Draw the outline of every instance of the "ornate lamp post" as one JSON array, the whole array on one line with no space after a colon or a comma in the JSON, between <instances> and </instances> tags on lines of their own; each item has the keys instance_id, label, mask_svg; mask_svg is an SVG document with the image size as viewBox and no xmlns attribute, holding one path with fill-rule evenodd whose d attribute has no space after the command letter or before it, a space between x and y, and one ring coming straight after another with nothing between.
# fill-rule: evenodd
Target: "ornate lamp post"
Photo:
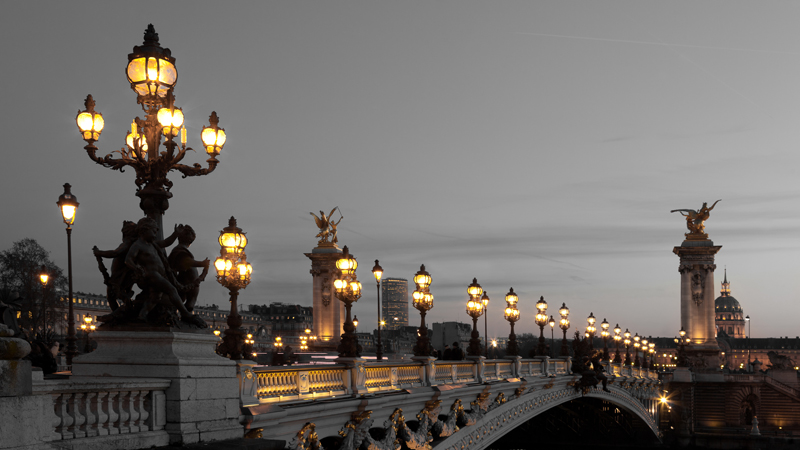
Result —
<instances>
[{"instance_id":1,"label":"ornate lamp post","mask_svg":"<svg viewBox=\"0 0 800 450\"><path fill-rule=\"evenodd\" d=\"M132 54L128 54L127 77L145 113L145 119L134 118L124 147L119 151L119 157L114 157L110 154L98 158L95 144L104 128L104 120L101 114L94 110L95 102L90 94L85 101L85 110L78 112L76 122L82 137L87 143L85 149L92 160L105 167L122 171L127 167L132 167L136 174L137 195L140 199L140 207L146 215L157 222L159 239L163 238L162 228L162 217L169 205L168 201L172 196L170 189L173 183L166 178L169 172L177 169L184 177L205 175L214 171L218 163L217 158L226 141L225 129L218 127L219 119L214 111L209 118L209 126L204 126L201 132L202 143L209 156L207 168L201 168L199 164L189 165L179 164L190 149L187 145L183 111L175 106L174 88L177 81L176 60L169 49L160 47L158 35L151 23L145 32L143 45L134 47ZM163 141L165 148L162 152L159 148ZM175 140L180 134L180 146Z\"/></svg>"},{"instance_id":2,"label":"ornate lamp post","mask_svg":"<svg viewBox=\"0 0 800 450\"><path fill-rule=\"evenodd\" d=\"M543 332L544 326L547 324L548 318L546 314L547 304L542 295L537 303L536 302L537 313L535 317L535 323L539 326L540 330L540 335L536 352L537 356L545 356L546 352L545 337L544 339Z\"/></svg>"},{"instance_id":3,"label":"ornate lamp post","mask_svg":"<svg viewBox=\"0 0 800 450\"><path fill-rule=\"evenodd\" d=\"M488 340L488 327L487 323L488 311L488 305L490 300L486 291L484 289L483 295L481 298L481 302L483 306L484 310L484 322L485 326L484 341ZM485 347L485 356L488 360L488 343Z\"/></svg>"},{"instance_id":4,"label":"ornate lamp post","mask_svg":"<svg viewBox=\"0 0 800 450\"><path fill-rule=\"evenodd\" d=\"M509 339L507 347L507 356L518 356L519 351L514 330L514 323L520 319L520 312L516 305L519 300L512 287L505 297L507 304L507 306L504 312L504 317L510 324L510 330Z\"/></svg>"},{"instance_id":5,"label":"ornate lamp post","mask_svg":"<svg viewBox=\"0 0 800 450\"><path fill-rule=\"evenodd\" d=\"M690 342L690 338L686 337L686 332L682 326L679 332L680 337L673 340L678 344L677 350L678 354L677 361L677 367L686 367L686 362L685 345Z\"/></svg>"},{"instance_id":6,"label":"ornate lamp post","mask_svg":"<svg viewBox=\"0 0 800 450\"><path fill-rule=\"evenodd\" d=\"M626 350L624 363L626 366L630 366L632 362L631 362L629 350L631 343L631 334L627 328L626 330L623 336L624 336L624 340L623 342Z\"/></svg>"},{"instance_id":7,"label":"ornate lamp post","mask_svg":"<svg viewBox=\"0 0 800 450\"><path fill-rule=\"evenodd\" d=\"M383 358L383 349L381 337L381 329L383 322L381 313L380 290L380 283L382 276L383 270L381 266L380 267L379 262L376 258L375 265L372 270L373 274L376 278L377 294L378 320L378 332L377 336L378 340L376 348L376 359L380 362Z\"/></svg>"},{"instance_id":8,"label":"ornate lamp post","mask_svg":"<svg viewBox=\"0 0 800 450\"><path fill-rule=\"evenodd\" d=\"M548 323L551 328L551 348L548 354L548 356L553 357L552 354L554 351L552 347L554 347L554 333L555 321L553 315L550 315Z\"/></svg>"},{"instance_id":9,"label":"ornate lamp post","mask_svg":"<svg viewBox=\"0 0 800 450\"><path fill-rule=\"evenodd\" d=\"M601 336L604 344L603 351L603 361L609 361L610 357L608 349L608 341L610 334L608 330L610 325L605 318L601 324Z\"/></svg>"},{"instance_id":10,"label":"ornate lamp post","mask_svg":"<svg viewBox=\"0 0 800 450\"><path fill-rule=\"evenodd\" d=\"M749 315L748 314L745 318L746 321L748 326L747 343L748 347L748 362L747 371L749 372L751 371L750 366L751 368L751 346L750 342L751 330L751 324Z\"/></svg>"},{"instance_id":11,"label":"ornate lamp post","mask_svg":"<svg viewBox=\"0 0 800 450\"><path fill-rule=\"evenodd\" d=\"M67 226L66 228L68 248L68 329L66 357L67 365L71 366L73 357L77 354L76 343L76 337L74 309L73 304L72 277L71 238L72 225L74 224L76 213L79 204L76 197L71 192L71 185L67 182L64 186L64 192L58 199L57 204L62 214L62 219Z\"/></svg>"},{"instance_id":12,"label":"ornate lamp post","mask_svg":"<svg viewBox=\"0 0 800 450\"><path fill-rule=\"evenodd\" d=\"M646 339L642 339L641 341L642 357L642 363L641 368L646 369L649 367L648 362L648 342Z\"/></svg>"},{"instance_id":13,"label":"ornate lamp post","mask_svg":"<svg viewBox=\"0 0 800 450\"><path fill-rule=\"evenodd\" d=\"M569 348L567 339L566 335L570 325L570 323L568 318L569 314L569 310L567 306L562 301L562 307L558 310L561 317L560 322L560 328L562 329L563 333L562 343L561 347L560 356L569 356Z\"/></svg>"},{"instance_id":14,"label":"ornate lamp post","mask_svg":"<svg viewBox=\"0 0 800 450\"><path fill-rule=\"evenodd\" d=\"M621 333L621 329L617 323L614 329L614 334L613 338L615 343L615 350L616 348L615 356L613 362L618 364L622 362L622 360L620 356L619 347L620 342L622 339Z\"/></svg>"},{"instance_id":15,"label":"ornate lamp post","mask_svg":"<svg viewBox=\"0 0 800 450\"><path fill-rule=\"evenodd\" d=\"M359 322L357 318L357 315L354 315L353 320L353 324L355 329L354 332L357 332L357 327Z\"/></svg>"},{"instance_id":16,"label":"ornate lamp post","mask_svg":"<svg viewBox=\"0 0 800 450\"><path fill-rule=\"evenodd\" d=\"M40 281L42 285L42 293L41 308L39 316L41 323L40 325L43 332L46 327L47 320L46 317L46 287L49 279L49 275L47 269L45 265L41 265L39 277Z\"/></svg>"},{"instance_id":17,"label":"ornate lamp post","mask_svg":"<svg viewBox=\"0 0 800 450\"><path fill-rule=\"evenodd\" d=\"M233 360L243 359L243 344L245 332L241 330L242 318L238 313L237 302L239 290L245 288L250 282L252 267L246 260L245 248L247 244L247 239L242 229L237 226L236 219L232 216L229 220L229 225L221 231L218 241L221 247L220 256L215 261L216 276L219 283L229 290L231 308L227 320L228 327L224 332L223 340L219 348L220 355L228 356Z\"/></svg>"},{"instance_id":18,"label":"ornate lamp post","mask_svg":"<svg viewBox=\"0 0 800 450\"><path fill-rule=\"evenodd\" d=\"M649 345L649 351L650 355L649 362L649 368L652 369L654 368L655 358L655 352L656 352L655 348L655 344L652 340L651 336L651 340L648 345Z\"/></svg>"},{"instance_id":19,"label":"ornate lamp post","mask_svg":"<svg viewBox=\"0 0 800 450\"><path fill-rule=\"evenodd\" d=\"M468 315L470 315L473 321L473 328L471 333L471 337L468 348L468 356L480 357L480 344L479 333L477 329L477 321L484 311L484 307L480 300L480 297L483 291L476 278L474 278L472 284L469 285L467 291L469 295L466 311Z\"/></svg>"},{"instance_id":20,"label":"ornate lamp post","mask_svg":"<svg viewBox=\"0 0 800 450\"><path fill-rule=\"evenodd\" d=\"M642 366L641 365L639 357L640 337L637 332L633 338L633 342L634 350L635 355L634 366L638 367Z\"/></svg>"},{"instance_id":21,"label":"ornate lamp post","mask_svg":"<svg viewBox=\"0 0 800 450\"><path fill-rule=\"evenodd\" d=\"M337 349L340 357L345 357L352 358L360 356L360 349L355 332L355 326L351 318L351 312L352 304L358 300L361 296L361 284L357 279L355 274L358 264L356 259L350 254L347 246L344 246L341 258L336 262L336 266L339 271L339 276L334 281L335 294L337 298L345 304L346 314L345 322L343 326L344 332L341 336L340 344Z\"/></svg>"},{"instance_id":22,"label":"ornate lamp post","mask_svg":"<svg viewBox=\"0 0 800 450\"><path fill-rule=\"evenodd\" d=\"M586 334L589 341L590 349L594 349L593 342L596 330L596 328L594 325L596 322L596 318L594 317L592 312L590 312L590 316L587 319L587 323Z\"/></svg>"},{"instance_id":23,"label":"ornate lamp post","mask_svg":"<svg viewBox=\"0 0 800 450\"><path fill-rule=\"evenodd\" d=\"M424 265L421 265L419 270L414 277L416 288L412 295L414 307L419 310L421 317L421 323L418 332L418 336L416 344L413 350L416 357L426 357L431 356L432 350L425 321L426 312L433 308L433 302L434 298L429 289L432 279L430 275L425 269Z\"/></svg>"},{"instance_id":24,"label":"ornate lamp post","mask_svg":"<svg viewBox=\"0 0 800 450\"><path fill-rule=\"evenodd\" d=\"M81 329L84 333L85 339L84 353L88 353L91 352L90 341L89 334L96 330L96 326L92 323L93 321L92 317L86 316L84 319L84 323L81 324Z\"/></svg>"}]
</instances>

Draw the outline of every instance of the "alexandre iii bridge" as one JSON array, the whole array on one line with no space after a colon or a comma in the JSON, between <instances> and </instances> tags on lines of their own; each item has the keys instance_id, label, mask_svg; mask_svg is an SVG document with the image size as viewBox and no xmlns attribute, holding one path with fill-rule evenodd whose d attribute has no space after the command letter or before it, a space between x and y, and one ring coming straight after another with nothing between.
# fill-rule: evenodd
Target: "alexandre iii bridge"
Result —
<instances>
[{"instance_id":1,"label":"alexandre iii bridge","mask_svg":"<svg viewBox=\"0 0 800 450\"><path fill-rule=\"evenodd\" d=\"M606 364L609 380L609 393L597 388L581 388L578 384L579 376L569 372L570 358L551 359L546 357L527 359L515 357L493 361L478 357L464 361L408 361L362 364L340 364L328 366L259 369L254 372L257 382L250 390L252 404L243 408L242 423L249 436L289 442L287 448L300 450L322 447L326 449L397 449L401 444L411 449L483 449L535 416L570 401L592 398L601 400L612 409L629 413L642 421L659 439L658 419L661 391L657 373L619 364Z\"/></svg>"}]
</instances>

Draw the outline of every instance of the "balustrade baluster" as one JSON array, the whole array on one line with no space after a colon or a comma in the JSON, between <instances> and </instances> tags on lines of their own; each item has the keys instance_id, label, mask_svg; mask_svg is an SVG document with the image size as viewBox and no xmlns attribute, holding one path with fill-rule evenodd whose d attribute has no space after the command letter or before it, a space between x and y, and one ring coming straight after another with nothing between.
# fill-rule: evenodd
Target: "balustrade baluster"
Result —
<instances>
[{"instance_id":1,"label":"balustrade baluster","mask_svg":"<svg viewBox=\"0 0 800 450\"><path fill-rule=\"evenodd\" d=\"M119 418L119 424L118 426L120 434L128 434L130 431L130 422L129 424L130 416L130 392L119 392L117 399Z\"/></svg>"},{"instance_id":2,"label":"balustrade baluster","mask_svg":"<svg viewBox=\"0 0 800 450\"><path fill-rule=\"evenodd\" d=\"M82 427L86 437L93 437L98 435L98 425L97 418L98 420L97 409L97 392L87 392L84 403L84 410L85 422L83 427Z\"/></svg>"},{"instance_id":3,"label":"balustrade baluster","mask_svg":"<svg viewBox=\"0 0 800 450\"><path fill-rule=\"evenodd\" d=\"M148 431L150 430L148 419L150 415L149 412L152 404L150 391L141 391L139 403L140 419L139 423L140 431Z\"/></svg>"},{"instance_id":4,"label":"balustrade baluster","mask_svg":"<svg viewBox=\"0 0 800 450\"><path fill-rule=\"evenodd\" d=\"M109 392L106 403L109 416L108 425L109 434L112 435L120 434L120 426L119 421L120 417L119 400L119 396L120 392L116 391L112 392Z\"/></svg>"},{"instance_id":5,"label":"balustrade baluster","mask_svg":"<svg viewBox=\"0 0 800 450\"><path fill-rule=\"evenodd\" d=\"M56 426L56 433L60 435L62 440L67 438L68 429L71 423L71 419L67 410L68 394L53 394L54 402L54 410L58 420L54 421Z\"/></svg>"},{"instance_id":6,"label":"balustrade baluster","mask_svg":"<svg viewBox=\"0 0 800 450\"><path fill-rule=\"evenodd\" d=\"M72 427L72 438L82 438L86 436L85 431L83 428L86 420L85 414L85 393L74 393L71 404L72 406L72 414L74 418L74 422Z\"/></svg>"},{"instance_id":7,"label":"balustrade baluster","mask_svg":"<svg viewBox=\"0 0 800 450\"><path fill-rule=\"evenodd\" d=\"M139 407L139 399L140 391L131 391L130 395L129 404L130 417L129 422L130 433L136 433L140 431L139 422L140 415L138 405Z\"/></svg>"},{"instance_id":8,"label":"balustrade baluster","mask_svg":"<svg viewBox=\"0 0 800 450\"><path fill-rule=\"evenodd\" d=\"M97 432L99 436L104 436L109 434L109 423L108 425L109 418L107 400L108 392L101 391L97 393L97 396L94 403L95 408L95 412L97 416Z\"/></svg>"}]
</instances>

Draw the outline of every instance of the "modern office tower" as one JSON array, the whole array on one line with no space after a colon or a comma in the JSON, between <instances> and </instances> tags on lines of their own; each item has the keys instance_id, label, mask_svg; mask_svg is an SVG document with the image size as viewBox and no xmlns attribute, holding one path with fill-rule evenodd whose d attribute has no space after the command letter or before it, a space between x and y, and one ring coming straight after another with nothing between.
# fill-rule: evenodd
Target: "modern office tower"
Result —
<instances>
[{"instance_id":1,"label":"modern office tower","mask_svg":"<svg viewBox=\"0 0 800 450\"><path fill-rule=\"evenodd\" d=\"M385 278L381 280L382 286L381 294L382 310L382 318L385 322L385 329L394 330L408 325L408 312L409 308L408 301L408 280L400 278Z\"/></svg>"}]
</instances>

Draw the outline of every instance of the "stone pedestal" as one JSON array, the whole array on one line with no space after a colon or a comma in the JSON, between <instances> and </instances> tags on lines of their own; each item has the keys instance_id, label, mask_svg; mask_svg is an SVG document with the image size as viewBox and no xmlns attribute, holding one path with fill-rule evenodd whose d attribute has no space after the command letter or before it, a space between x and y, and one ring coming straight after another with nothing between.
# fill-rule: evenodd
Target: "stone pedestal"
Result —
<instances>
[{"instance_id":1,"label":"stone pedestal","mask_svg":"<svg viewBox=\"0 0 800 450\"><path fill-rule=\"evenodd\" d=\"M719 347L716 341L714 300L715 296L714 271L716 267L714 263L714 256L720 250L722 246L715 246L711 240L685 240L681 246L673 248L673 252L680 257L679 273L681 274L681 325L692 342L686 348L687 362L692 369L719 369Z\"/></svg>"},{"instance_id":2,"label":"stone pedestal","mask_svg":"<svg viewBox=\"0 0 800 450\"><path fill-rule=\"evenodd\" d=\"M340 357L334 360L337 363L347 365L348 371L349 385L346 379L344 385L349 387L354 395L367 394L368 390L366 386L366 368L365 366L366 360L359 357Z\"/></svg>"},{"instance_id":3,"label":"stone pedestal","mask_svg":"<svg viewBox=\"0 0 800 450\"><path fill-rule=\"evenodd\" d=\"M336 350L343 332L343 325L345 317L345 305L336 298L332 284L338 273L335 264L343 252L335 244L321 245L314 249L309 253L304 253L312 262L311 274L313 281L312 287L313 309L313 330L318 339L314 343L314 350L323 350L327 349Z\"/></svg>"},{"instance_id":4,"label":"stone pedestal","mask_svg":"<svg viewBox=\"0 0 800 450\"><path fill-rule=\"evenodd\" d=\"M436 357L430 356L413 356L410 360L422 363L420 377L424 385L431 386L436 385L435 365Z\"/></svg>"},{"instance_id":5,"label":"stone pedestal","mask_svg":"<svg viewBox=\"0 0 800 450\"><path fill-rule=\"evenodd\" d=\"M97 331L92 337L97 343L97 350L73 359L73 376L97 376L139 378L159 378L171 380L171 385L166 391L167 422L165 428L172 444L188 444L204 441L213 441L240 438L244 434L238 420L240 413L239 381L236 362L216 355L214 351L218 338L212 334L166 331Z\"/></svg>"},{"instance_id":6,"label":"stone pedestal","mask_svg":"<svg viewBox=\"0 0 800 450\"><path fill-rule=\"evenodd\" d=\"M483 356L467 356L465 360L470 360L475 362L474 370L473 374L475 378L476 382L480 382L481 383L485 381L485 362L486 358Z\"/></svg>"}]
</instances>

